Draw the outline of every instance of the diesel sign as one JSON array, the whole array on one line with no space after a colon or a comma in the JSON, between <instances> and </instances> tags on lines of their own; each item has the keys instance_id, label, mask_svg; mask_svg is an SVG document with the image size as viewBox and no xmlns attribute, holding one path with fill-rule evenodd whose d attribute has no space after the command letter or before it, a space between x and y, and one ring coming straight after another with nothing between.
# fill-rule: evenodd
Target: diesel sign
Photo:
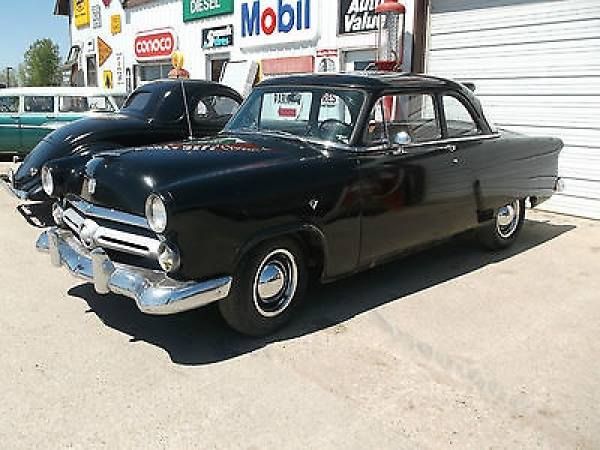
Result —
<instances>
[{"instance_id":1,"label":"diesel sign","mask_svg":"<svg viewBox=\"0 0 600 450\"><path fill-rule=\"evenodd\" d=\"M164 59L169 58L176 47L176 38L174 32L170 30L155 30L157 31L143 32L138 35L135 40L135 53L137 60Z\"/></svg>"},{"instance_id":2,"label":"diesel sign","mask_svg":"<svg viewBox=\"0 0 600 450\"><path fill-rule=\"evenodd\" d=\"M185 22L196 20L209 17L233 13L234 7L234 0L183 0L183 18Z\"/></svg>"}]
</instances>

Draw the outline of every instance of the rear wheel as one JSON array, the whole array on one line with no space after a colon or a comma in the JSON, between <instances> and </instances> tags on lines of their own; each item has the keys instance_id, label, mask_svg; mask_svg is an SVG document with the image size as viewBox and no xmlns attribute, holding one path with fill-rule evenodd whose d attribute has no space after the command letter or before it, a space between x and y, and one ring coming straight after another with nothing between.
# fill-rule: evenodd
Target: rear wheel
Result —
<instances>
[{"instance_id":1,"label":"rear wheel","mask_svg":"<svg viewBox=\"0 0 600 450\"><path fill-rule=\"evenodd\" d=\"M225 299L219 302L219 309L226 322L238 332L249 335L258 336L269 334L287 323L305 295L307 281L307 273L302 250L292 239L283 239L259 245L241 263L229 296Z\"/></svg>"},{"instance_id":2,"label":"rear wheel","mask_svg":"<svg viewBox=\"0 0 600 450\"><path fill-rule=\"evenodd\" d=\"M483 226L478 230L478 237L481 243L488 249L494 250L506 248L512 244L516 239L522 227L525 216L525 207L524 200L517 199L499 208L496 212L493 219L490 223Z\"/></svg>"}]
</instances>

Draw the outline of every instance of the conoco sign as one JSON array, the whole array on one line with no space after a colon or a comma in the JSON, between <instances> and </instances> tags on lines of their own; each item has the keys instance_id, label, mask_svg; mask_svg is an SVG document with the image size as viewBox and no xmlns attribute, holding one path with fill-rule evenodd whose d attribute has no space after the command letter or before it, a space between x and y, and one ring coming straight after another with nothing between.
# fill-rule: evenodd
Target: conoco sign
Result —
<instances>
[{"instance_id":1,"label":"conoco sign","mask_svg":"<svg viewBox=\"0 0 600 450\"><path fill-rule=\"evenodd\" d=\"M145 60L168 59L176 48L176 36L173 30L166 29L164 30L154 30L146 32L142 32L137 35L135 39L135 54L137 60Z\"/></svg>"}]
</instances>

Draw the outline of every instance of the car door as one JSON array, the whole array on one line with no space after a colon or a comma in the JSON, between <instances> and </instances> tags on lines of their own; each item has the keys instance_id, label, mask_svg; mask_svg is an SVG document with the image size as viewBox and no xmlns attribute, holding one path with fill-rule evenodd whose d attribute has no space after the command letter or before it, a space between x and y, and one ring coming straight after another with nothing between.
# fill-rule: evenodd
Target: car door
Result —
<instances>
[{"instance_id":1,"label":"car door","mask_svg":"<svg viewBox=\"0 0 600 450\"><path fill-rule=\"evenodd\" d=\"M7 95L3 96L0 96L0 152L5 153L15 153L19 152L21 147L20 126L20 120L19 111L20 99L18 95Z\"/></svg>"},{"instance_id":2,"label":"car door","mask_svg":"<svg viewBox=\"0 0 600 450\"><path fill-rule=\"evenodd\" d=\"M413 247L450 236L471 226L476 222L473 174L466 165L460 164L456 146L443 141L441 115L438 96L423 93L387 95L377 102L366 131L365 146L359 157L360 163L362 207L361 232L361 265L367 265L377 260Z\"/></svg>"},{"instance_id":3,"label":"car door","mask_svg":"<svg viewBox=\"0 0 600 450\"><path fill-rule=\"evenodd\" d=\"M55 107L55 98L51 95L26 95L24 98L24 111L21 117L21 134L22 150L28 153L53 129L48 125L56 120Z\"/></svg>"}]
</instances>

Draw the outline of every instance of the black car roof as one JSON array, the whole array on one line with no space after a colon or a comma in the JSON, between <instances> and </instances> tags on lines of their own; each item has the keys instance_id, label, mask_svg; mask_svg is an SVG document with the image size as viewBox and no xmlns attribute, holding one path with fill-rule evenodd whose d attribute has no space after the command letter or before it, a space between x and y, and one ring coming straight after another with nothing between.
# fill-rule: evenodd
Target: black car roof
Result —
<instances>
[{"instance_id":1,"label":"black car roof","mask_svg":"<svg viewBox=\"0 0 600 450\"><path fill-rule=\"evenodd\" d=\"M380 90L389 88L408 87L433 88L450 88L462 90L462 85L451 80L422 74L389 72L365 71L363 72L335 73L308 74L277 77L271 78L262 82L259 86L287 86L291 85L343 87L353 87L362 88L368 90Z\"/></svg>"}]
</instances>

